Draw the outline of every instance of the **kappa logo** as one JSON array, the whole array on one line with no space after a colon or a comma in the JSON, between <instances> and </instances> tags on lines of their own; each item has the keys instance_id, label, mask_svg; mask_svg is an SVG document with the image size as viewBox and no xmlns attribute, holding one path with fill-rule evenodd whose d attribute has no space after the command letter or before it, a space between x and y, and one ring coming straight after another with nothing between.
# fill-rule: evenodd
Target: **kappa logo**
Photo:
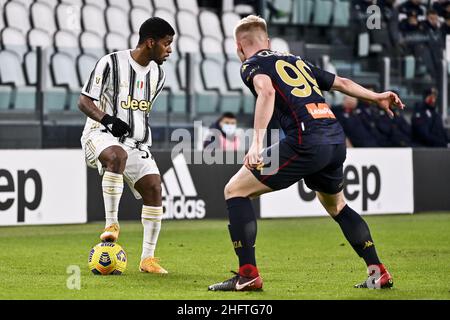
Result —
<instances>
[{"instance_id":1,"label":"kappa logo","mask_svg":"<svg viewBox=\"0 0 450 320\"><path fill-rule=\"evenodd\" d=\"M166 173L162 175L163 180L162 187L163 204L164 212L163 219L201 219L205 217L206 210L205 205L205 201L199 198L185 159L183 155L181 153L172 159L173 167L169 169Z\"/></svg>"}]
</instances>

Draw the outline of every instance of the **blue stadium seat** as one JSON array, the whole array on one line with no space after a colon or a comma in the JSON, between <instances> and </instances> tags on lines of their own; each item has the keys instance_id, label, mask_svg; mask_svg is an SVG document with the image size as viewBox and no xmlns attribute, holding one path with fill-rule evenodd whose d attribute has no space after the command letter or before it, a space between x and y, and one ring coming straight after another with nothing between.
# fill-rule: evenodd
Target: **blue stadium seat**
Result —
<instances>
[{"instance_id":1,"label":"blue stadium seat","mask_svg":"<svg viewBox=\"0 0 450 320\"><path fill-rule=\"evenodd\" d=\"M314 25L323 26L328 26L330 25L331 17L333 10L333 0L316 0L314 4L314 11L313 23Z\"/></svg>"},{"instance_id":2,"label":"blue stadium seat","mask_svg":"<svg viewBox=\"0 0 450 320\"><path fill-rule=\"evenodd\" d=\"M350 17L350 1L348 0L335 0L335 5L333 11L333 26L340 27L345 27L349 25Z\"/></svg>"},{"instance_id":3,"label":"blue stadium seat","mask_svg":"<svg viewBox=\"0 0 450 320\"><path fill-rule=\"evenodd\" d=\"M22 68L22 57L12 51L4 50L0 52L0 61L3 61L0 65L0 76L1 82L0 87L0 109L6 109L10 106L14 106L14 109L23 110L34 110L36 93L35 87L28 86L26 82L24 72ZM10 86L9 90L6 86Z\"/></svg>"}]
</instances>

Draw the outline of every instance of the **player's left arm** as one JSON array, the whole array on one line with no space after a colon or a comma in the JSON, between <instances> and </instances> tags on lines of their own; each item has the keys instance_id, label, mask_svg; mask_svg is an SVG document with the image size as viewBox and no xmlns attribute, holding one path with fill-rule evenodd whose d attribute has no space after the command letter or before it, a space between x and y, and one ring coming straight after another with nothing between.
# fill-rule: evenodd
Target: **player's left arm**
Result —
<instances>
[{"instance_id":1,"label":"player's left arm","mask_svg":"<svg viewBox=\"0 0 450 320\"><path fill-rule=\"evenodd\" d=\"M354 97L372 102L376 104L382 109L386 111L390 118L394 118L394 114L390 108L393 106L403 109L405 106L401 100L398 95L393 92L389 91L381 93L377 93L369 90L349 79L340 77L336 75L332 87L331 85L331 90L336 90L348 95Z\"/></svg>"},{"instance_id":2,"label":"player's left arm","mask_svg":"<svg viewBox=\"0 0 450 320\"><path fill-rule=\"evenodd\" d=\"M253 83L257 96L255 110L253 139L252 144L247 154L244 159L244 165L251 170L263 162L260 154L263 148L263 141L269 122L272 117L274 111L275 97L275 90L272 84L271 78L265 74L258 74L253 77Z\"/></svg>"}]
</instances>

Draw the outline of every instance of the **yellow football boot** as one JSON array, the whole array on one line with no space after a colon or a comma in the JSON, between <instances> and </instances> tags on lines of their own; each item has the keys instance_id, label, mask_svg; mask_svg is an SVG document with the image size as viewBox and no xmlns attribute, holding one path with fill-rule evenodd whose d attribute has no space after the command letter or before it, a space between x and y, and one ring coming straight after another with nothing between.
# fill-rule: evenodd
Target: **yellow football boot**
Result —
<instances>
[{"instance_id":1,"label":"yellow football boot","mask_svg":"<svg viewBox=\"0 0 450 320\"><path fill-rule=\"evenodd\" d=\"M168 271L161 267L158 262L159 262L159 258L152 257L148 257L142 260L141 260L139 268L141 272L153 273L160 274L168 274Z\"/></svg>"},{"instance_id":2,"label":"yellow football boot","mask_svg":"<svg viewBox=\"0 0 450 320\"><path fill-rule=\"evenodd\" d=\"M116 242L119 236L120 228L118 224L115 223L105 228L103 233L100 236L101 241L106 242Z\"/></svg>"}]
</instances>

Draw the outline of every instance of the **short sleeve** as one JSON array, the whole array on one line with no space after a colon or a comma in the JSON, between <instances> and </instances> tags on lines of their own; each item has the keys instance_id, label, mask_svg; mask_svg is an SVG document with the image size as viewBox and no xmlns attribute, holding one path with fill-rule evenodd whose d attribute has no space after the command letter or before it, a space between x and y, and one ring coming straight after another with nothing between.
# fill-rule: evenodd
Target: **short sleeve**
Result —
<instances>
[{"instance_id":1,"label":"short sleeve","mask_svg":"<svg viewBox=\"0 0 450 320\"><path fill-rule=\"evenodd\" d=\"M329 91L333 85L336 75L334 74L321 69L306 61L305 62L307 65L311 70L315 78L320 89L324 91Z\"/></svg>"},{"instance_id":2,"label":"short sleeve","mask_svg":"<svg viewBox=\"0 0 450 320\"><path fill-rule=\"evenodd\" d=\"M266 74L270 76L260 65L253 62L244 62L241 67L241 77L243 81L247 86L251 87L252 85L253 78L258 74Z\"/></svg>"},{"instance_id":3,"label":"short sleeve","mask_svg":"<svg viewBox=\"0 0 450 320\"><path fill-rule=\"evenodd\" d=\"M106 85L109 80L110 70L109 56L104 56L97 62L89 77L85 83L82 89L81 93L93 99L98 101Z\"/></svg>"}]
</instances>

